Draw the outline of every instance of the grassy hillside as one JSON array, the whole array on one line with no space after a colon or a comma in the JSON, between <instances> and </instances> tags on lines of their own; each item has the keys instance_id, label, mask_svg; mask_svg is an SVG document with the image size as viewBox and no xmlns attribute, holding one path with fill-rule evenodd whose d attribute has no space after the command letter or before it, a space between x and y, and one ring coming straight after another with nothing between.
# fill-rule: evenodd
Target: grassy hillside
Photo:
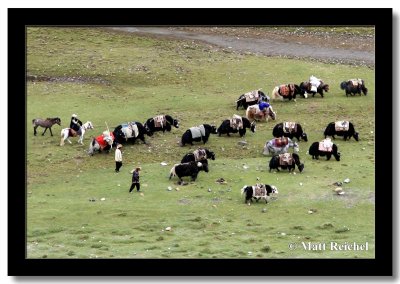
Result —
<instances>
[{"instance_id":1,"label":"grassy hillside","mask_svg":"<svg viewBox=\"0 0 400 284\"><path fill-rule=\"evenodd\" d=\"M44 80L27 81L27 258L373 258L375 241L374 112L375 92L374 71L365 67L355 67L239 54L189 41L171 41L93 28L28 28L27 45L27 74ZM277 84L306 81L311 74L331 85L330 92L324 97L298 98L296 102L272 102L278 120L258 123L256 133L248 132L242 139L236 134L231 137L212 135L205 146L216 153L216 161L210 161L210 173L201 172L196 182L183 186L177 185L177 178L168 179L170 167L202 144L180 148L178 144L183 133L190 127L205 123L218 125L235 113L245 115L245 110L236 111L235 101L242 93L259 88L269 94ZM180 120L180 128L146 138L149 144L126 144L123 150L123 165L119 174L114 173L114 151L89 157L87 153L90 137L99 135L105 130L127 121L144 121L158 114L168 114ZM300 142L300 157L305 166L304 173L268 172L269 157L262 155L263 144L272 138L272 127L282 121L296 121L302 125L309 137L309 142ZM360 134L360 141L335 139L343 158L339 161L312 160L307 151L312 142L323 140L326 124L337 120L350 120ZM276 198L267 204L261 202L247 206L239 192L243 186L258 183L257 177L263 183L276 185L280 191ZM69 127L71 113L77 113L83 122L91 120L96 128L85 133L84 146L77 144L77 138L72 138L73 145L59 146L61 128ZM369 251L305 250L300 243L331 243L368 243ZM341 81L355 77L365 79L369 92L368 96L346 97L339 87ZM33 136L32 118L61 117L63 127L53 126L53 135ZM142 166L141 179L143 194L128 192L131 179L130 171L137 165ZM350 183L344 185L345 196L335 195L332 184L350 177ZM221 176L228 182L223 186L214 181ZM297 243L297 249L289 249L290 243ZM242 140L247 142L246 146L237 145Z\"/></svg>"}]
</instances>

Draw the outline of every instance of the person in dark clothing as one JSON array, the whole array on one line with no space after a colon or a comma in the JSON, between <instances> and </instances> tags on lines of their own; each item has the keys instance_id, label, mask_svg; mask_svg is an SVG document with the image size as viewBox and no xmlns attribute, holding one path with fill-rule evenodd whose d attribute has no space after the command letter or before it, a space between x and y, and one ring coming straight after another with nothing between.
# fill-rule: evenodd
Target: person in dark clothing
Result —
<instances>
[{"instance_id":1,"label":"person in dark clothing","mask_svg":"<svg viewBox=\"0 0 400 284\"><path fill-rule=\"evenodd\" d=\"M82 121L79 120L77 115L75 114L73 114L71 118L70 127L72 129L76 131L79 131L82 125Z\"/></svg>"},{"instance_id":2,"label":"person in dark clothing","mask_svg":"<svg viewBox=\"0 0 400 284\"><path fill-rule=\"evenodd\" d=\"M139 173L141 169L142 168L138 167L133 171L132 176L132 183L130 188L129 193L132 192L132 191L135 187L136 186L138 193L140 190L140 183L139 179L140 177Z\"/></svg>"}]
</instances>

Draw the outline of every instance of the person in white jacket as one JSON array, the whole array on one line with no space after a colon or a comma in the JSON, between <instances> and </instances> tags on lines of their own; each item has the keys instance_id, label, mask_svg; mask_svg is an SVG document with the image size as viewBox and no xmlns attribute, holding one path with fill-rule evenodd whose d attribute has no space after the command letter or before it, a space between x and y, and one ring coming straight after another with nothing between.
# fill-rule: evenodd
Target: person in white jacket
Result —
<instances>
[{"instance_id":1,"label":"person in white jacket","mask_svg":"<svg viewBox=\"0 0 400 284\"><path fill-rule=\"evenodd\" d=\"M121 147L122 149L122 145L118 143L117 148L115 151L115 159L116 165L115 172L119 172L120 167L121 169L122 163L122 153L120 149Z\"/></svg>"}]
</instances>

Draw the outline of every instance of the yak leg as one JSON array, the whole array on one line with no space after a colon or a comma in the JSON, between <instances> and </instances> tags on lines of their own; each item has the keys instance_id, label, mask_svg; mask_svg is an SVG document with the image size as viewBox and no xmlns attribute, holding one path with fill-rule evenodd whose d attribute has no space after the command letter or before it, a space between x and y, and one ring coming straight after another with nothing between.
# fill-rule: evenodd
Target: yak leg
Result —
<instances>
[{"instance_id":1,"label":"yak leg","mask_svg":"<svg viewBox=\"0 0 400 284\"><path fill-rule=\"evenodd\" d=\"M52 131L50 126L49 130L51 134L51 136L53 136Z\"/></svg>"},{"instance_id":2,"label":"yak leg","mask_svg":"<svg viewBox=\"0 0 400 284\"><path fill-rule=\"evenodd\" d=\"M46 127L43 133L42 134L43 137L48 128Z\"/></svg>"},{"instance_id":3,"label":"yak leg","mask_svg":"<svg viewBox=\"0 0 400 284\"><path fill-rule=\"evenodd\" d=\"M35 126L34 129L34 136L36 136L37 132L36 130L38 126Z\"/></svg>"}]
</instances>

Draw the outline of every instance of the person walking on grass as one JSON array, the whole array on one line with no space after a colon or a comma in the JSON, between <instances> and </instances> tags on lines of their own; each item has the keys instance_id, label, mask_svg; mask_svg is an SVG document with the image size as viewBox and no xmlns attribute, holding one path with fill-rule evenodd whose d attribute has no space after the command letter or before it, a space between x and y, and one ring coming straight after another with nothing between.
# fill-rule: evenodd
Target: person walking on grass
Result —
<instances>
[{"instance_id":1,"label":"person walking on grass","mask_svg":"<svg viewBox=\"0 0 400 284\"><path fill-rule=\"evenodd\" d=\"M115 151L115 159L116 165L115 172L118 173L120 168L122 167L122 153L120 149L122 146L123 145L119 144L118 143L117 148Z\"/></svg>"},{"instance_id":2,"label":"person walking on grass","mask_svg":"<svg viewBox=\"0 0 400 284\"><path fill-rule=\"evenodd\" d=\"M132 173L132 183L130 188L129 193L136 187L138 193L140 190L140 175L139 173L141 169L141 167L137 167Z\"/></svg>"}]
</instances>

